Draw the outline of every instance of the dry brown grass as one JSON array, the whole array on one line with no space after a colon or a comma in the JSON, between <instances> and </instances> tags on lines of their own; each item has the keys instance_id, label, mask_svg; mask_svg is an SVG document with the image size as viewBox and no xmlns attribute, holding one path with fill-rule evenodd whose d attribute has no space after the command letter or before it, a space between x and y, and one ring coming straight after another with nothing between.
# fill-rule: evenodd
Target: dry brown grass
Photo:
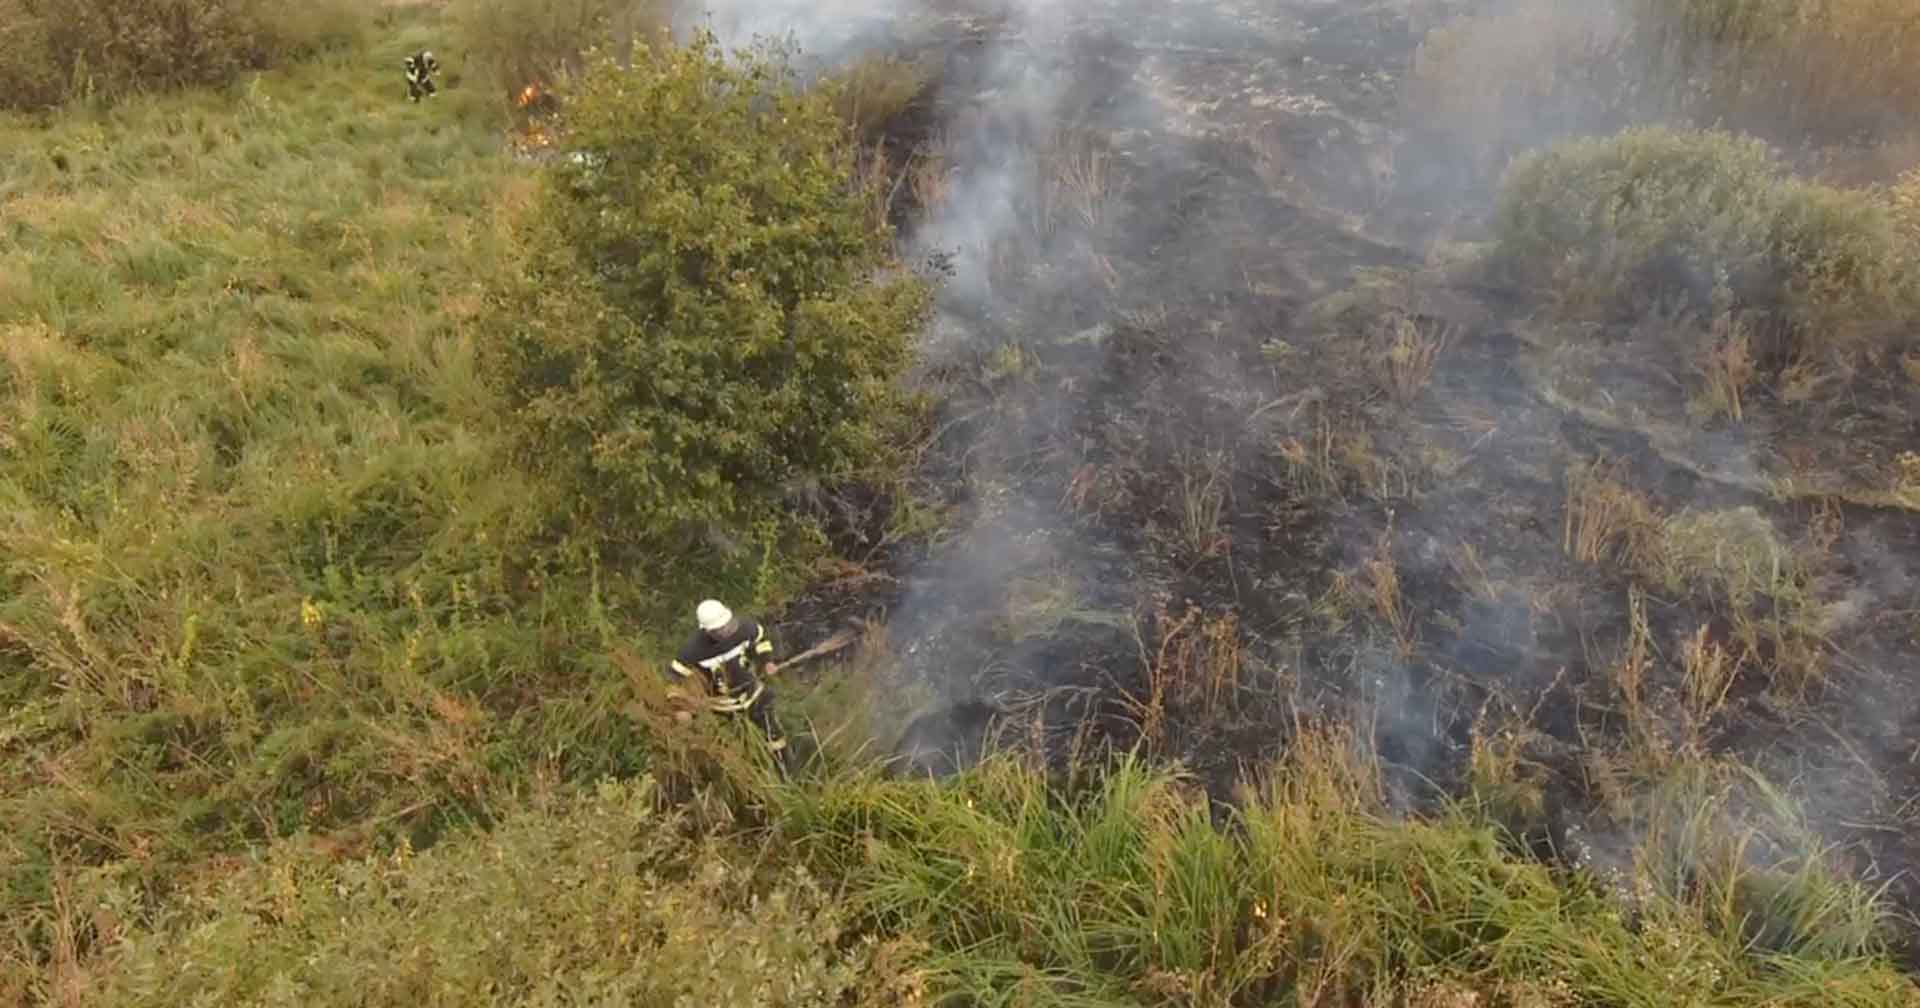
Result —
<instances>
[{"instance_id":1,"label":"dry brown grass","mask_svg":"<svg viewBox=\"0 0 1920 1008\"><path fill-rule=\"evenodd\" d=\"M1344 625L1354 613L1366 613L1380 622L1392 636L1402 660L1411 657L1418 647L1417 626L1411 609L1404 595L1392 551L1393 534L1390 528L1379 534L1371 555L1355 571L1339 571L1334 574L1329 591L1318 605L1320 613L1337 625Z\"/></svg>"},{"instance_id":2,"label":"dry brown grass","mask_svg":"<svg viewBox=\"0 0 1920 1008\"><path fill-rule=\"evenodd\" d=\"M1652 55L1667 81L1691 83L1695 115L1761 128L1818 135L1862 127L1891 131L1910 130L1920 114L1920 6L1899 0L1635 0Z\"/></svg>"},{"instance_id":3,"label":"dry brown grass","mask_svg":"<svg viewBox=\"0 0 1920 1008\"><path fill-rule=\"evenodd\" d=\"M1663 762L1671 753L1660 728L1657 715L1649 710L1647 703L1648 676L1656 666L1651 631L1646 619L1644 594L1637 586L1629 589L1629 628L1628 639L1620 658L1613 666L1613 682L1627 728L1629 743L1635 753L1654 763Z\"/></svg>"},{"instance_id":4,"label":"dry brown grass","mask_svg":"<svg viewBox=\"0 0 1920 1008\"><path fill-rule=\"evenodd\" d=\"M884 143L879 140L860 146L856 151L853 164L853 178L855 187L865 196L865 205L870 226L877 229L884 228L888 221L891 205L891 197L900 178Z\"/></svg>"},{"instance_id":5,"label":"dry brown grass","mask_svg":"<svg viewBox=\"0 0 1920 1008\"><path fill-rule=\"evenodd\" d=\"M1900 453L1894 461L1891 497L1896 504L1910 510L1920 510L1920 452L1909 450Z\"/></svg>"},{"instance_id":6,"label":"dry brown grass","mask_svg":"<svg viewBox=\"0 0 1920 1008\"><path fill-rule=\"evenodd\" d=\"M1106 222L1107 212L1112 190L1109 155L1103 147L1084 135L1064 136L1057 145L1052 159L1054 178L1059 190L1058 204L1071 215L1076 223L1091 232L1098 232Z\"/></svg>"},{"instance_id":7,"label":"dry brown grass","mask_svg":"<svg viewBox=\"0 0 1920 1008\"><path fill-rule=\"evenodd\" d=\"M363 30L367 12L357 0L0 0L0 107L38 109L77 99L117 99L142 91L225 84L248 72L355 42Z\"/></svg>"},{"instance_id":8,"label":"dry brown grass","mask_svg":"<svg viewBox=\"0 0 1920 1008\"><path fill-rule=\"evenodd\" d=\"M1016 578L1008 585L998 627L1007 639L1014 642L1052 635L1078 612L1082 597L1078 587L1069 573L1062 569L1050 568L1033 574Z\"/></svg>"},{"instance_id":9,"label":"dry brown grass","mask_svg":"<svg viewBox=\"0 0 1920 1008\"><path fill-rule=\"evenodd\" d=\"M1697 746L1705 728L1724 705L1739 670L1739 660L1721 645L1709 638L1710 627L1703 625L1684 644L1682 654L1685 707L1691 734Z\"/></svg>"},{"instance_id":10,"label":"dry brown grass","mask_svg":"<svg viewBox=\"0 0 1920 1008\"><path fill-rule=\"evenodd\" d=\"M1419 397L1432 377L1439 357L1455 335L1453 326L1433 319L1413 316L1403 311L1389 309L1376 323L1372 336L1377 380L1385 393L1397 404L1403 407L1410 405Z\"/></svg>"},{"instance_id":11,"label":"dry brown grass","mask_svg":"<svg viewBox=\"0 0 1920 1008\"><path fill-rule=\"evenodd\" d=\"M1391 629L1403 658L1411 657L1417 645L1413 616L1402 591L1396 565L1391 552L1392 543L1390 531L1383 534L1376 545L1375 555L1363 565L1363 582L1375 613Z\"/></svg>"},{"instance_id":12,"label":"dry brown grass","mask_svg":"<svg viewBox=\"0 0 1920 1008\"><path fill-rule=\"evenodd\" d=\"M1413 119L1445 133L1480 170L1497 170L1514 152L1576 132L1617 129L1633 121L1674 117L1750 130L1796 146L1808 140L1849 148L1861 132L1893 145L1912 137L1920 117L1920 7L1905 0L1631 0L1616 15L1610 6L1561 0L1517 0L1443 24L1429 32L1418 51L1405 96Z\"/></svg>"},{"instance_id":13,"label":"dry brown grass","mask_svg":"<svg viewBox=\"0 0 1920 1008\"><path fill-rule=\"evenodd\" d=\"M933 82L935 67L928 60L908 60L885 55L863 58L834 77L829 85L835 89L836 103L841 115L862 138L870 141L876 138L895 122L926 92Z\"/></svg>"},{"instance_id":14,"label":"dry brown grass","mask_svg":"<svg viewBox=\"0 0 1920 1008\"><path fill-rule=\"evenodd\" d=\"M1460 582L1471 594L1490 601L1497 601L1500 597L1500 590L1490 576L1477 548L1470 543L1462 542L1455 549L1450 557L1450 563Z\"/></svg>"},{"instance_id":15,"label":"dry brown grass","mask_svg":"<svg viewBox=\"0 0 1920 1008\"><path fill-rule=\"evenodd\" d=\"M1696 365L1705 384L1697 407L1710 416L1724 415L1737 423L1744 417L1743 399L1757 373L1757 363L1753 353L1750 335L1745 325L1731 315L1723 314L1716 318L1702 345Z\"/></svg>"},{"instance_id":16,"label":"dry brown grass","mask_svg":"<svg viewBox=\"0 0 1920 1008\"><path fill-rule=\"evenodd\" d=\"M909 170L908 187L915 205L923 214L933 214L945 206L951 190L951 166L948 161L943 144L926 146L917 152Z\"/></svg>"},{"instance_id":17,"label":"dry brown grass","mask_svg":"<svg viewBox=\"0 0 1920 1008\"><path fill-rule=\"evenodd\" d=\"M1798 405L1818 401L1835 378L1835 374L1816 360L1799 355L1782 367L1774 382L1774 393L1785 403Z\"/></svg>"},{"instance_id":18,"label":"dry brown grass","mask_svg":"<svg viewBox=\"0 0 1920 1008\"><path fill-rule=\"evenodd\" d=\"M1223 524L1229 502L1229 486L1230 470L1228 460L1223 453L1213 452L1185 459L1181 465L1180 497L1177 518L1181 547L1190 558L1201 559L1216 556L1231 548L1231 539Z\"/></svg>"},{"instance_id":19,"label":"dry brown grass","mask_svg":"<svg viewBox=\"0 0 1920 1008\"><path fill-rule=\"evenodd\" d=\"M1042 147L1034 153L1033 169L1037 203L1031 216L1032 235L1044 244L1067 228L1091 235L1100 233L1107 226L1115 183L1111 171L1111 156L1102 139L1088 129L1064 126L1045 138Z\"/></svg>"},{"instance_id":20,"label":"dry brown grass","mask_svg":"<svg viewBox=\"0 0 1920 1008\"><path fill-rule=\"evenodd\" d=\"M1902 367L1905 373L1916 385L1920 385L1920 353L1909 353L1902 358Z\"/></svg>"},{"instance_id":21,"label":"dry brown grass","mask_svg":"<svg viewBox=\"0 0 1920 1008\"><path fill-rule=\"evenodd\" d=\"M1139 636L1139 622L1134 625L1145 677L1146 696L1129 696L1123 701L1150 750L1164 747L1172 713L1183 712L1206 724L1236 706L1246 659L1235 612L1208 617L1200 607L1188 606L1177 613L1157 604L1151 614L1159 639L1151 650Z\"/></svg>"},{"instance_id":22,"label":"dry brown grass","mask_svg":"<svg viewBox=\"0 0 1920 1008\"><path fill-rule=\"evenodd\" d=\"M449 6L465 64L507 103L516 103L530 85L543 94L566 75L583 69L583 54L588 48L610 42L623 55L635 44L657 43L666 36L672 13L669 0L454 0Z\"/></svg>"},{"instance_id":23,"label":"dry brown grass","mask_svg":"<svg viewBox=\"0 0 1920 1008\"><path fill-rule=\"evenodd\" d=\"M1821 680L1824 665L1817 604L1803 563L1760 512L1751 506L1721 510L1687 510L1664 516L1643 495L1619 481L1617 463L1579 466L1570 473L1564 549L1582 563L1610 565L1644 584L1707 604L1731 622L1731 641L1740 645L1735 664L1764 665L1779 696L1799 696ZM1720 671L1705 653L1696 656L1704 673Z\"/></svg>"},{"instance_id":24,"label":"dry brown grass","mask_svg":"<svg viewBox=\"0 0 1920 1008\"><path fill-rule=\"evenodd\" d=\"M1528 746L1535 736L1527 722L1516 716L1503 723L1495 723L1484 710L1473 726L1469 753L1468 786L1471 797L1496 820L1518 833L1544 821L1546 816L1546 783L1550 776L1546 768L1528 756Z\"/></svg>"},{"instance_id":25,"label":"dry brown grass","mask_svg":"<svg viewBox=\"0 0 1920 1008\"><path fill-rule=\"evenodd\" d=\"M1561 3L1556 0L1524 0L1495 11L1458 18L1432 29L1419 46L1404 94L1410 121L1427 124L1444 134L1476 171L1495 172L1518 150L1571 128L1600 126L1624 120L1627 103L1618 88L1625 61L1617 20L1598 5Z\"/></svg>"},{"instance_id":26,"label":"dry brown grass","mask_svg":"<svg viewBox=\"0 0 1920 1008\"><path fill-rule=\"evenodd\" d=\"M1645 566L1658 529L1658 518L1648 498L1619 481L1620 463L1599 463L1574 467L1569 473L1563 549L1580 562L1590 564L1620 563L1631 569Z\"/></svg>"}]
</instances>

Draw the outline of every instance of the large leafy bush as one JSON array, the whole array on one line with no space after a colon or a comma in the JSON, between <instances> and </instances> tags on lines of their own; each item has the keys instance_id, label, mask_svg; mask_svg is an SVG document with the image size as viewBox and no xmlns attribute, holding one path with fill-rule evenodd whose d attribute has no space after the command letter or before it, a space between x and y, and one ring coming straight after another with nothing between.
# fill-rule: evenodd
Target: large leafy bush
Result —
<instances>
[{"instance_id":1,"label":"large leafy bush","mask_svg":"<svg viewBox=\"0 0 1920 1008\"><path fill-rule=\"evenodd\" d=\"M671 540L691 528L742 530L780 521L787 492L799 483L847 474L873 463L898 400L896 377L909 359L909 338L928 308L928 284L897 267L889 234L852 176L852 142L829 87L801 90L777 53L726 54L705 37L685 47L640 51L628 66L600 59L564 94L567 136L579 155L562 161L550 174L524 287L512 307L524 319L506 356L530 460L574 490L583 509L626 542Z\"/></svg>"}]
</instances>

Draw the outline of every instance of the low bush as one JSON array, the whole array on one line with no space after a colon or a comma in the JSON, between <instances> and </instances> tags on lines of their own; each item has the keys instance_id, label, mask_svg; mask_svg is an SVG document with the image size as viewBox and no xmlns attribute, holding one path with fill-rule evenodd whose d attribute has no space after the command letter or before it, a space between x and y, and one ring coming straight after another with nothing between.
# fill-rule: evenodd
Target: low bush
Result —
<instances>
[{"instance_id":1,"label":"low bush","mask_svg":"<svg viewBox=\"0 0 1920 1008\"><path fill-rule=\"evenodd\" d=\"M1494 267L1515 283L1551 293L1564 316L1630 320L1676 305L1703 313L1737 312L1761 332L1780 334L1772 353L1801 352L1809 358L1860 350L1911 313L1915 305L1916 271L1887 204L1869 193L1840 190L1791 178L1759 141L1722 133L1643 127L1604 139L1572 141L1516 160L1501 189L1496 210Z\"/></svg>"},{"instance_id":2,"label":"low bush","mask_svg":"<svg viewBox=\"0 0 1920 1008\"><path fill-rule=\"evenodd\" d=\"M875 941L852 938L846 906L826 887L798 867L757 873L749 851L687 839L676 816L654 812L655 797L644 779L631 784L608 784L574 799L532 802L486 833L473 833L414 856L403 848L390 856L335 863L299 842L285 843L244 869L201 881L147 926L130 929L115 945L122 962L87 1001L102 1008L212 1004L240 1006L467 1006L479 1004L768 1005L839 1007L900 977L884 971ZM136 916L134 896L121 892L103 917Z\"/></svg>"},{"instance_id":3,"label":"low bush","mask_svg":"<svg viewBox=\"0 0 1920 1008\"><path fill-rule=\"evenodd\" d=\"M75 98L117 99L133 91L222 84L242 73L354 41L366 19L367 5L363 0L0 0L0 25L7 43L0 47L0 107L31 110L50 107Z\"/></svg>"}]
</instances>

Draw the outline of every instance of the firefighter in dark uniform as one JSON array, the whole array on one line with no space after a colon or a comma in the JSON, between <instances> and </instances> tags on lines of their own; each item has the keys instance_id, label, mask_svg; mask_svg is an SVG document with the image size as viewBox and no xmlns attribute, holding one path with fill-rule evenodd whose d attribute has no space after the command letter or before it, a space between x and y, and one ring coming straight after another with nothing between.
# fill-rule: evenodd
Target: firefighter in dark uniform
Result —
<instances>
[{"instance_id":1,"label":"firefighter in dark uniform","mask_svg":"<svg viewBox=\"0 0 1920 1008\"><path fill-rule=\"evenodd\" d=\"M417 103L423 94L428 97L434 97L438 91L431 77L440 69L432 51L422 51L405 58L404 65L410 101Z\"/></svg>"},{"instance_id":2,"label":"firefighter in dark uniform","mask_svg":"<svg viewBox=\"0 0 1920 1008\"><path fill-rule=\"evenodd\" d=\"M774 713L774 695L764 681L777 673L778 667L773 660L774 644L764 628L753 620L736 617L723 603L711 599L701 602L695 611L698 628L669 666L674 677L683 682L699 677L708 692L710 709L736 717L745 716L757 724L783 772L788 768L788 743Z\"/></svg>"}]
</instances>

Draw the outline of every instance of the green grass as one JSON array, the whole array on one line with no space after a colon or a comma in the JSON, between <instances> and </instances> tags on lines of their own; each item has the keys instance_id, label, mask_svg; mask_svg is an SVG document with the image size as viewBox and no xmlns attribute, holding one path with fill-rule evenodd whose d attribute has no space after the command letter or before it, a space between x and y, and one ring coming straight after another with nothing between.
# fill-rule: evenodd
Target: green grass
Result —
<instances>
[{"instance_id":1,"label":"green grass","mask_svg":"<svg viewBox=\"0 0 1920 1008\"><path fill-rule=\"evenodd\" d=\"M736 782L781 813L771 833L710 832L684 813L657 813L648 780L515 801L490 833L467 833L429 851L332 862L308 846L289 842L193 884L191 898L143 909L137 890L105 884L81 889L115 937L113 955L67 977L101 1004L373 1005L567 1002L590 995L644 1005L680 1003L923 1004L1068 1006L1405 1004L1890 1006L1912 1004L1913 986L1879 959L1881 921L1869 897L1809 859L1766 868L1751 849L1764 834L1721 813L1755 794L1735 777L1698 766L1675 772L1630 827L1640 842L1631 868L1644 893L1633 916L1603 888L1512 857L1498 832L1470 809L1412 824L1389 818L1374 774L1339 737L1310 735L1224 820L1176 774L1122 760L1089 787L1066 792L1018 761L995 759L948 785L882 780L854 766L797 787L775 786L750 769Z\"/></svg>"},{"instance_id":2,"label":"green grass","mask_svg":"<svg viewBox=\"0 0 1920 1008\"><path fill-rule=\"evenodd\" d=\"M798 869L756 867L751 848L715 841L687 841L683 816L659 812L648 781L529 801L488 834L471 834L428 851L336 865L306 846L285 845L239 870L196 887L196 898L166 907L155 926L130 928L120 945L121 963L96 986L77 976L72 980L98 1006L253 1005L415 1005L457 1008L483 1004L758 1005L839 1005L843 996L884 993L889 974L878 942L852 939L848 910L827 884ZM108 899L138 899L122 891Z\"/></svg>"},{"instance_id":3,"label":"green grass","mask_svg":"<svg viewBox=\"0 0 1920 1008\"><path fill-rule=\"evenodd\" d=\"M433 38L429 24L411 23L368 50L241 82L234 89L131 101L101 113L71 112L45 128L14 119L0 131L0 676L0 820L0 956L47 948L55 862L102 865L155 883L204 853L295 832L363 825L430 830L447 810L478 812L537 765L592 774L633 769L639 756L615 707L625 682L592 657L612 641L641 648L631 607L655 590L559 550L542 525L542 489L499 461L499 404L480 367L486 334L502 324L486 298L517 269L513 218L534 205L533 181L504 155L493 97L454 92L414 107L396 86L399 55Z\"/></svg>"},{"instance_id":4,"label":"green grass","mask_svg":"<svg viewBox=\"0 0 1920 1008\"><path fill-rule=\"evenodd\" d=\"M1087 793L1065 794L1016 761L992 761L948 788L855 777L784 795L780 830L822 874L850 878L861 905L887 929L927 941L935 982L979 1004L1068 1005L1197 1004L1404 1004L1446 989L1538 1005L1896 1005L1913 995L1909 982L1875 963L1879 922L1868 901L1809 861L1771 875L1767 898L1661 875L1676 863L1723 866L1727 887L1761 878L1737 860L1654 856L1669 847L1649 843L1637 865L1651 887L1635 921L1604 890L1511 857L1498 830L1469 808L1423 823L1390 818L1374 773L1340 737L1307 735L1225 822L1178 775L1123 761ZM1756 833L1705 829L1703 816L1684 838L1698 845ZM1764 917L1779 929L1772 952L1757 945L1750 924ZM1724 781L1699 776L1699 798L1731 795ZM1642 817L1633 834L1658 839L1662 820ZM1840 926L1867 908L1864 926Z\"/></svg>"}]
</instances>

